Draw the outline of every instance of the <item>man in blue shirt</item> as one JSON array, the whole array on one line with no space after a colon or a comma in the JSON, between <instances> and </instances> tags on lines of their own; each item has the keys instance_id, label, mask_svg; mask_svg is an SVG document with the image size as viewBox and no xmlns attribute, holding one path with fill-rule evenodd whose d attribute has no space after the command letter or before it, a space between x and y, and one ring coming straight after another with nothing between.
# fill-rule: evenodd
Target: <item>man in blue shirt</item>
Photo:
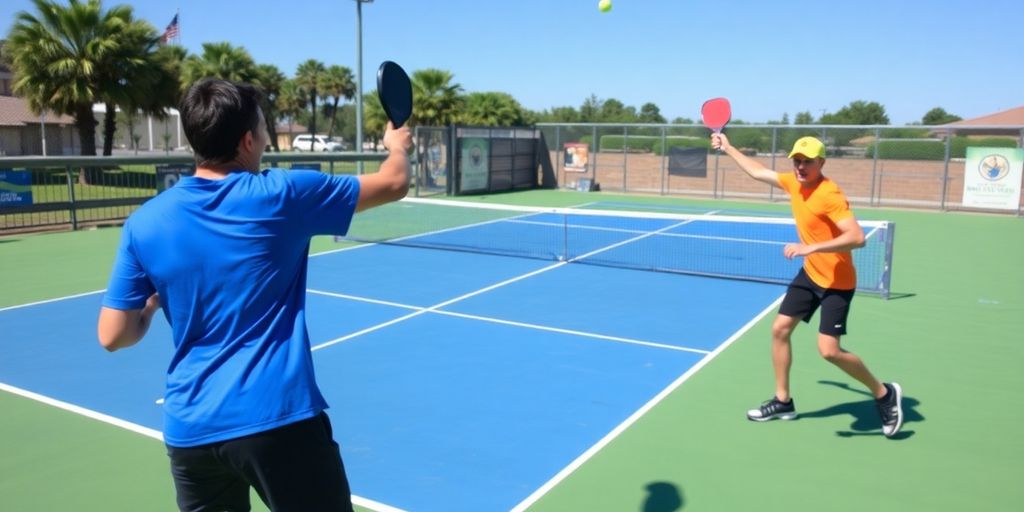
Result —
<instances>
[{"instance_id":1,"label":"man in blue shirt","mask_svg":"<svg viewBox=\"0 0 1024 512\"><path fill-rule=\"evenodd\" d=\"M164 407L164 433L180 510L249 510L250 485L272 510L352 510L351 497L340 453L324 410L328 406L316 385L305 318L307 255L312 235L345 235L355 212L403 198L408 190L408 155L413 143L407 126L396 130L389 124L383 142L389 153L378 173L359 176L332 176L313 171L258 170L268 138L258 90L251 85L207 78L193 85L180 103L183 128L196 156L196 172L141 206L126 222L98 323L100 344L110 352L136 344L145 334L156 311L161 308L172 329L174 354L167 371Z\"/></svg>"}]
</instances>

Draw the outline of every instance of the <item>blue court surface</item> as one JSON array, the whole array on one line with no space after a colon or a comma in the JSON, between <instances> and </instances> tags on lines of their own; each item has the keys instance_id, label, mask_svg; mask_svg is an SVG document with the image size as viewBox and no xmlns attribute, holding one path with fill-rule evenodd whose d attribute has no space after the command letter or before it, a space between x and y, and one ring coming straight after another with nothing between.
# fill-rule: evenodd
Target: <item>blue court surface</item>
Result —
<instances>
[{"instance_id":1,"label":"blue court surface","mask_svg":"<svg viewBox=\"0 0 1024 512\"><path fill-rule=\"evenodd\" d=\"M682 383L686 374L772 306L785 289L779 285L482 254L368 244L310 258L307 314L318 381L331 406L329 411L358 503L379 509L467 511L507 510L528 505L536 491L605 442L617 428L632 421L662 393ZM108 355L94 339L101 292L0 311L3 334L0 383L87 410L156 437L161 427L160 397L171 350L170 329L160 317L147 338L131 349Z\"/></svg>"}]
</instances>

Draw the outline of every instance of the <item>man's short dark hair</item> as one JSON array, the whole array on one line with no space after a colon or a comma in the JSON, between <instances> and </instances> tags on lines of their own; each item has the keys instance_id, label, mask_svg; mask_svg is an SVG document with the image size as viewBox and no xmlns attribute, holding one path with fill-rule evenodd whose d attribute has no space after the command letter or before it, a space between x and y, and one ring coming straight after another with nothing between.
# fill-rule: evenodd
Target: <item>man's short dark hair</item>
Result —
<instances>
[{"instance_id":1,"label":"man's short dark hair","mask_svg":"<svg viewBox=\"0 0 1024 512\"><path fill-rule=\"evenodd\" d=\"M260 106L262 95L259 89L249 84L217 79L208 78L196 82L182 98L179 109L185 134L196 156L197 162L221 163L230 161L236 157L238 144L246 132L258 130Z\"/></svg>"}]
</instances>

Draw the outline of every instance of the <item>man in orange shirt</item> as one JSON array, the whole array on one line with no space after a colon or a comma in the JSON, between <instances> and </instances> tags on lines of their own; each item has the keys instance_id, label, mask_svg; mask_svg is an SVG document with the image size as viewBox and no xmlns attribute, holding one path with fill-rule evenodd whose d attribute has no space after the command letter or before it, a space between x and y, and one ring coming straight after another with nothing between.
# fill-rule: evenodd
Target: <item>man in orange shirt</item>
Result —
<instances>
[{"instance_id":1,"label":"man in orange shirt","mask_svg":"<svg viewBox=\"0 0 1024 512\"><path fill-rule=\"evenodd\" d=\"M823 357L866 386L875 397L885 436L891 437L900 430L903 420L901 387L896 383L883 383L875 378L859 357L841 348L840 337L846 334L846 324L850 306L856 287L856 274L851 251L864 246L865 236L839 186L822 174L825 158L825 147L821 141L811 136L798 139L789 155L793 162L793 173L777 173L732 147L724 134L713 134L711 141L712 147L727 153L751 178L785 190L791 199L791 205L801 243L786 244L783 253L786 258L805 257L803 267L789 286L772 327L772 355L776 384L776 396L746 413L749 420L766 421L773 419L790 420L798 416L790 394L789 377L791 362L791 334L800 321L808 322L820 306L818 349Z\"/></svg>"}]
</instances>

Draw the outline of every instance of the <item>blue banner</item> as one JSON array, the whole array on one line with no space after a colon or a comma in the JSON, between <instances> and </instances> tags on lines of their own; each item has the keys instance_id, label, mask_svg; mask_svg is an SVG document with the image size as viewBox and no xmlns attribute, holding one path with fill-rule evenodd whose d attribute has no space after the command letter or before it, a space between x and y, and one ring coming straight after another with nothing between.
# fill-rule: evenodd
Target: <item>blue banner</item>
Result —
<instances>
[{"instance_id":1,"label":"blue banner","mask_svg":"<svg viewBox=\"0 0 1024 512\"><path fill-rule=\"evenodd\" d=\"M194 175L194 168L190 165L158 165L156 168L156 188L158 193L173 187L182 177Z\"/></svg>"},{"instance_id":2,"label":"blue banner","mask_svg":"<svg viewBox=\"0 0 1024 512\"><path fill-rule=\"evenodd\" d=\"M5 206L32 205L31 172L26 170L17 171L8 169L0 169L0 205Z\"/></svg>"}]
</instances>

